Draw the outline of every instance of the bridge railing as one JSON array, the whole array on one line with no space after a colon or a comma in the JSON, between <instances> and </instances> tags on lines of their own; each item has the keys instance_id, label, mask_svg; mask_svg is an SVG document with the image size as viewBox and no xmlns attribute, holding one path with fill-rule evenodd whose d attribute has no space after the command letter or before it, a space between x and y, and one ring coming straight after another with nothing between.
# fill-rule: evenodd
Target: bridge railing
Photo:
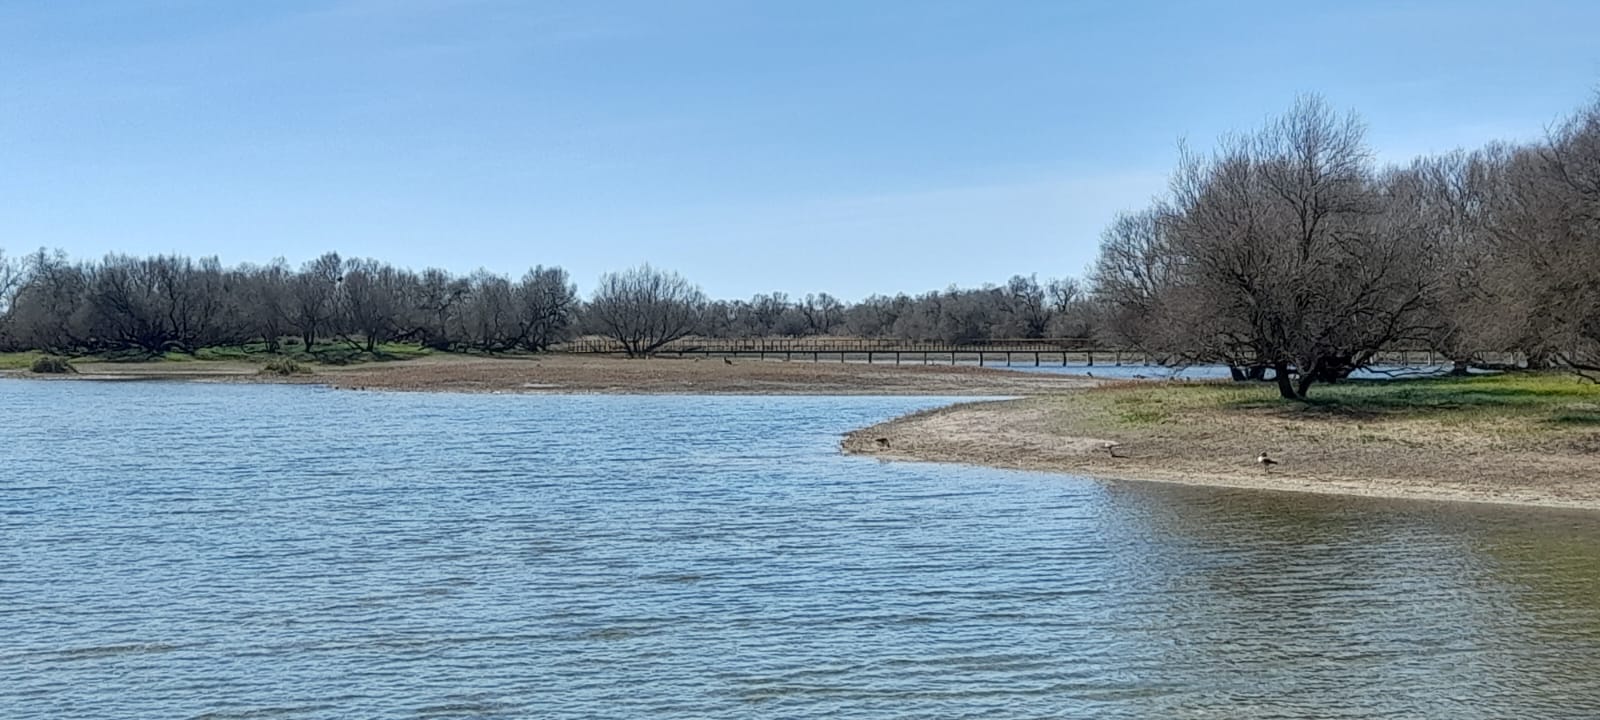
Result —
<instances>
[{"instance_id":1,"label":"bridge railing","mask_svg":"<svg viewBox=\"0 0 1600 720\"><path fill-rule=\"evenodd\" d=\"M1084 338L1030 339L1001 339L972 343L956 343L863 338L752 338L746 339L687 338L666 344L656 351L660 354L697 353L721 354L732 353L819 353L827 354L881 352L951 353L1009 352L1080 352L1113 353L1119 350ZM576 353L620 353L625 350L620 343L606 338L586 337L573 340L552 348L558 351Z\"/></svg>"}]
</instances>

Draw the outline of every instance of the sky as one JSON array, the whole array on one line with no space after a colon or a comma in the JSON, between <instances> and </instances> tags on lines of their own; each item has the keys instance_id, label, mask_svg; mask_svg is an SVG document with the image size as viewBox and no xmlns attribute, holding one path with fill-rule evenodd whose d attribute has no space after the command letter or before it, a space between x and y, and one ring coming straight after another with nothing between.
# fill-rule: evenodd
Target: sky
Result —
<instances>
[{"instance_id":1,"label":"sky","mask_svg":"<svg viewBox=\"0 0 1600 720\"><path fill-rule=\"evenodd\" d=\"M1307 92L1363 116L1372 148L1383 163L1495 140L1531 140L1600 91L1600 2L1280 2L691 0L545 3L528 0L0 0L0 247L14 254L48 246L85 259L108 253L218 255L225 263L307 260L329 250L411 266L520 274L533 264L561 265L586 293L601 273L646 262L682 273L715 297L826 291L843 298L1002 282L1014 274L1080 276L1094 257L1100 232L1119 211L1138 209L1163 191L1181 140L1203 150L1225 133L1251 130Z\"/></svg>"}]
</instances>

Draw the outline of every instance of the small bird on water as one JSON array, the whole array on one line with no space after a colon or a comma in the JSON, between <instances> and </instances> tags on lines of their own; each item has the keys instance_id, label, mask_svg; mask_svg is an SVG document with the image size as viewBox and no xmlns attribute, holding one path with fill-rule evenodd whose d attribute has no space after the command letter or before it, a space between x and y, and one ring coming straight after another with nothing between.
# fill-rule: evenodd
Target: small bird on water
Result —
<instances>
[{"instance_id":1,"label":"small bird on water","mask_svg":"<svg viewBox=\"0 0 1600 720\"><path fill-rule=\"evenodd\" d=\"M1278 462L1268 457L1267 453L1264 451L1258 455L1256 462L1261 465L1265 472L1271 472L1271 467L1279 463Z\"/></svg>"}]
</instances>

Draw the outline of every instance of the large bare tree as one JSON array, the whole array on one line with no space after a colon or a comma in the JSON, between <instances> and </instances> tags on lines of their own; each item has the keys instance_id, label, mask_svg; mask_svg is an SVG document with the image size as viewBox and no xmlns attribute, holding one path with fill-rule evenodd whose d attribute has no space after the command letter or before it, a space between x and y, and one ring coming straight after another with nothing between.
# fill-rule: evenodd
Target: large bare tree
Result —
<instances>
[{"instance_id":1,"label":"large bare tree","mask_svg":"<svg viewBox=\"0 0 1600 720\"><path fill-rule=\"evenodd\" d=\"M622 344L628 357L641 357L649 355L668 343L694 333L708 306L707 298L700 288L674 272L659 270L647 264L619 272L603 275L586 309L587 319L595 331Z\"/></svg>"},{"instance_id":2,"label":"large bare tree","mask_svg":"<svg viewBox=\"0 0 1600 720\"><path fill-rule=\"evenodd\" d=\"M1336 381L1369 362L1382 348L1426 338L1435 320L1426 312L1435 276L1428 272L1429 237L1414 214L1394 211L1389 187L1379 180L1364 141L1364 127L1355 115L1338 115L1320 98L1307 96L1255 134L1226 138L1208 157L1186 152L1172 182L1171 199L1142 214L1124 216L1108 231L1096 272L1098 292L1116 307L1127 337L1185 361L1220 362L1236 368L1273 367L1281 396L1302 399L1316 382Z\"/></svg>"}]
</instances>

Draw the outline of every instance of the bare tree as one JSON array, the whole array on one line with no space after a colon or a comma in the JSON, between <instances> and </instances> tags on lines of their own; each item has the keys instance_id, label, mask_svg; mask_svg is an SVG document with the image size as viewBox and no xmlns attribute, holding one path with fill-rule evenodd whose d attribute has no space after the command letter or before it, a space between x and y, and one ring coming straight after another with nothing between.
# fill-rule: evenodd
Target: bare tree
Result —
<instances>
[{"instance_id":1,"label":"bare tree","mask_svg":"<svg viewBox=\"0 0 1600 720\"><path fill-rule=\"evenodd\" d=\"M571 282L565 270L558 267L537 266L527 272L514 290L520 328L520 345L530 351L546 351L555 343L566 339L570 334L578 302L576 286Z\"/></svg>"},{"instance_id":2,"label":"bare tree","mask_svg":"<svg viewBox=\"0 0 1600 720\"><path fill-rule=\"evenodd\" d=\"M419 312L417 335L424 346L440 350L450 349L454 341L451 329L456 317L471 294L471 283L466 279L453 277L446 271L432 267L422 273L419 286L413 290L416 295L412 304Z\"/></svg>"},{"instance_id":3,"label":"bare tree","mask_svg":"<svg viewBox=\"0 0 1600 720\"><path fill-rule=\"evenodd\" d=\"M408 290L416 281L409 273L377 260L352 258L345 262L336 298L338 337L353 348L369 353L375 353L381 345L409 333L415 324L413 317L414 308L408 301Z\"/></svg>"},{"instance_id":4,"label":"bare tree","mask_svg":"<svg viewBox=\"0 0 1600 720\"><path fill-rule=\"evenodd\" d=\"M25 277L25 267L21 259L9 256L5 252L4 248L0 248L0 316L9 312L11 304Z\"/></svg>"},{"instance_id":5,"label":"bare tree","mask_svg":"<svg viewBox=\"0 0 1600 720\"><path fill-rule=\"evenodd\" d=\"M1172 246L1169 230L1172 220L1171 209L1159 204L1141 212L1120 214L1102 234L1100 249L1091 274L1094 293L1108 307L1107 336L1113 343L1151 350L1169 349L1172 344L1158 337L1164 317L1162 303L1172 300L1177 284L1179 256Z\"/></svg>"},{"instance_id":6,"label":"bare tree","mask_svg":"<svg viewBox=\"0 0 1600 720\"><path fill-rule=\"evenodd\" d=\"M282 337L290 331L290 284L293 274L284 259L280 258L265 266L241 266L238 271L245 285L243 302L248 309L246 317L250 330L249 334L262 340L269 352L279 353Z\"/></svg>"},{"instance_id":7,"label":"bare tree","mask_svg":"<svg viewBox=\"0 0 1600 720\"><path fill-rule=\"evenodd\" d=\"M669 342L687 336L697 328L708 305L706 297L700 289L676 273L658 270L646 264L620 272L603 275L586 309L590 324L598 332L621 343L629 357L647 356Z\"/></svg>"},{"instance_id":8,"label":"bare tree","mask_svg":"<svg viewBox=\"0 0 1600 720\"><path fill-rule=\"evenodd\" d=\"M0 247L0 350L9 350L20 349L13 327L11 312L16 294L20 291L26 280L26 265L23 259L6 255L4 249Z\"/></svg>"},{"instance_id":9,"label":"bare tree","mask_svg":"<svg viewBox=\"0 0 1600 720\"><path fill-rule=\"evenodd\" d=\"M1302 399L1315 383L1337 381L1370 361L1384 346L1425 339L1434 329L1427 311L1436 275L1428 272L1431 238L1415 214L1389 199L1397 189L1379 182L1364 142L1364 128L1354 115L1338 116L1318 97L1306 97L1255 135L1227 138L1209 158L1186 153L1172 182L1172 199L1140 215L1123 216L1108 233L1096 271L1097 290L1121 316L1125 336L1184 361L1221 362L1235 368L1273 367L1282 397Z\"/></svg>"},{"instance_id":10,"label":"bare tree","mask_svg":"<svg viewBox=\"0 0 1600 720\"><path fill-rule=\"evenodd\" d=\"M29 277L15 293L10 314L12 329L19 346L65 354L85 350L99 350L99 341L89 328L90 314L87 304L88 274L84 265L70 262L63 253L40 249L28 258Z\"/></svg>"},{"instance_id":11,"label":"bare tree","mask_svg":"<svg viewBox=\"0 0 1600 720\"><path fill-rule=\"evenodd\" d=\"M339 289L343 276L343 262L337 253L328 253L303 265L300 272L292 277L289 284L288 323L299 332L305 352L311 352L318 338L333 325L338 316L337 304Z\"/></svg>"},{"instance_id":12,"label":"bare tree","mask_svg":"<svg viewBox=\"0 0 1600 720\"><path fill-rule=\"evenodd\" d=\"M844 304L827 292L813 294L807 294L798 309L806 324L806 333L816 335L828 335L843 320Z\"/></svg>"}]
</instances>

